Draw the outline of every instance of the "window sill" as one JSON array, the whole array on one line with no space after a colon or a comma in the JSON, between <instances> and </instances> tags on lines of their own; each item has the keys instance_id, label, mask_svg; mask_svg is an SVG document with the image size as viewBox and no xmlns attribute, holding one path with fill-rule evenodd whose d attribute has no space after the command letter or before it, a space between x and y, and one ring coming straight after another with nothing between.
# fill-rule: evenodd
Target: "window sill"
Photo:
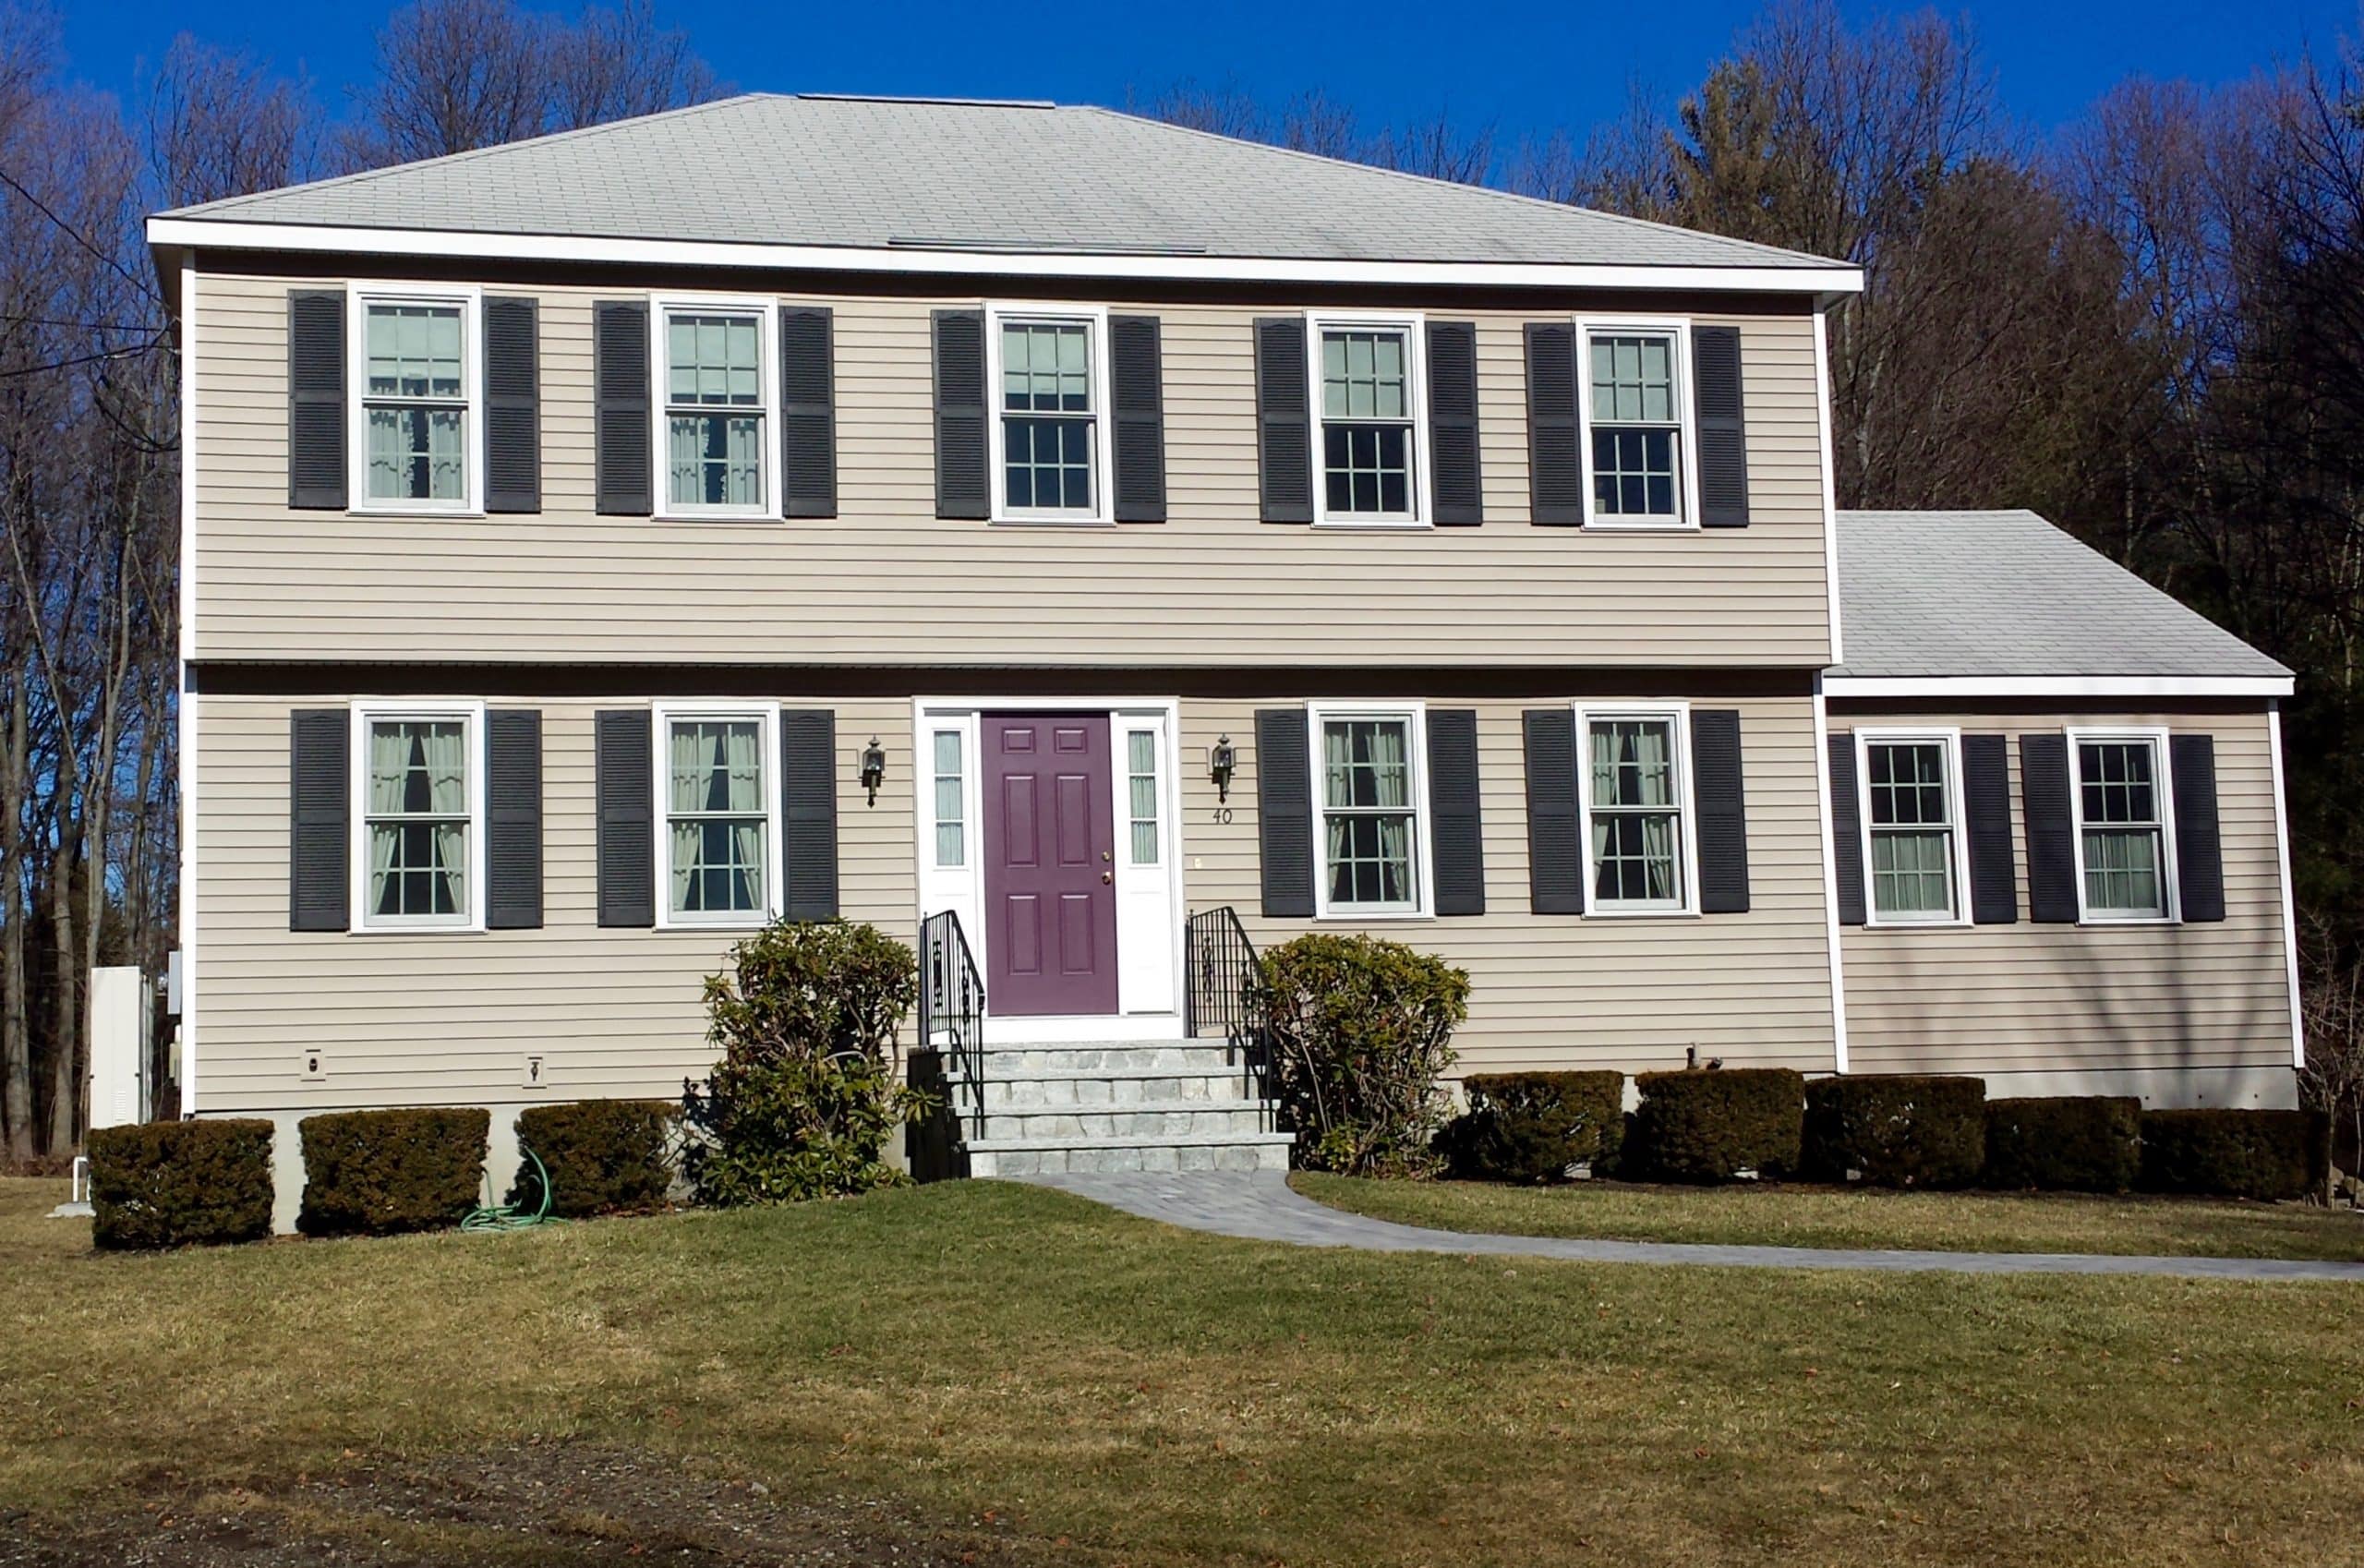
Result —
<instances>
[{"instance_id":1,"label":"window sill","mask_svg":"<svg viewBox=\"0 0 2364 1568\"><path fill-rule=\"evenodd\" d=\"M1705 532L1699 524L1678 521L1650 521L1622 522L1593 518L1582 525L1586 531L1606 533L1663 534L1674 535L1697 534Z\"/></svg>"},{"instance_id":2,"label":"window sill","mask_svg":"<svg viewBox=\"0 0 2364 1568\"><path fill-rule=\"evenodd\" d=\"M703 921L674 918L658 920L651 929L663 933L740 933L762 930L771 923L773 917L767 915L742 919Z\"/></svg>"},{"instance_id":3,"label":"window sill","mask_svg":"<svg viewBox=\"0 0 2364 1568\"><path fill-rule=\"evenodd\" d=\"M483 520L490 514L479 509L389 506L380 505L347 509L346 516L362 519L452 520Z\"/></svg>"},{"instance_id":4,"label":"window sill","mask_svg":"<svg viewBox=\"0 0 2364 1568\"><path fill-rule=\"evenodd\" d=\"M1971 919L1959 917L1921 920L1894 918L1885 919L1867 919L1863 923L1863 929L1888 931L1944 931L1968 928L1974 923Z\"/></svg>"},{"instance_id":5,"label":"window sill","mask_svg":"<svg viewBox=\"0 0 2364 1568\"><path fill-rule=\"evenodd\" d=\"M1700 918L1698 911L1688 908L1645 908L1589 907L1585 912L1585 918L1616 920L1692 920Z\"/></svg>"},{"instance_id":6,"label":"window sill","mask_svg":"<svg viewBox=\"0 0 2364 1568\"><path fill-rule=\"evenodd\" d=\"M772 524L782 521L778 515L769 513L728 512L702 513L657 512L650 515L651 522L669 524Z\"/></svg>"},{"instance_id":7,"label":"window sill","mask_svg":"<svg viewBox=\"0 0 2364 1568\"><path fill-rule=\"evenodd\" d=\"M991 526L1070 528L1116 527L1115 520L1111 517L1092 515L1046 513L1039 515L1012 514L991 516L988 521Z\"/></svg>"},{"instance_id":8,"label":"window sill","mask_svg":"<svg viewBox=\"0 0 2364 1568\"><path fill-rule=\"evenodd\" d=\"M1379 909L1365 911L1331 909L1317 912L1313 918L1317 923L1334 924L1357 924L1376 922L1405 923L1410 922L1429 922L1439 918L1424 910L1390 910Z\"/></svg>"},{"instance_id":9,"label":"window sill","mask_svg":"<svg viewBox=\"0 0 2364 1568\"><path fill-rule=\"evenodd\" d=\"M1412 518L1400 519L1351 517L1340 518L1318 517L1313 525L1320 529L1345 531L1429 531L1436 525L1425 519Z\"/></svg>"},{"instance_id":10,"label":"window sill","mask_svg":"<svg viewBox=\"0 0 2364 1568\"><path fill-rule=\"evenodd\" d=\"M346 934L351 936L374 938L395 937L475 935L487 934L488 928L481 923L472 923L462 924L358 925L351 927Z\"/></svg>"},{"instance_id":11,"label":"window sill","mask_svg":"<svg viewBox=\"0 0 2364 1568\"><path fill-rule=\"evenodd\" d=\"M2177 927L2184 923L2179 917L2173 915L2087 915L2080 916L2077 924L2082 928L2098 929Z\"/></svg>"}]
</instances>

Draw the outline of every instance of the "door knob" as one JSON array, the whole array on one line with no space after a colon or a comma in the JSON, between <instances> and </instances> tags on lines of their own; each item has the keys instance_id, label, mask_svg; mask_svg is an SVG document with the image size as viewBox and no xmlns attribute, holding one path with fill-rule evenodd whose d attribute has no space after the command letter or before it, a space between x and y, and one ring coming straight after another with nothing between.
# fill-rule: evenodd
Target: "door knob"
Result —
<instances>
[{"instance_id":1,"label":"door knob","mask_svg":"<svg viewBox=\"0 0 2364 1568\"><path fill-rule=\"evenodd\" d=\"M1112 855L1110 851L1103 851L1102 858L1104 863L1112 860Z\"/></svg>"},{"instance_id":2,"label":"door knob","mask_svg":"<svg viewBox=\"0 0 2364 1568\"><path fill-rule=\"evenodd\" d=\"M1104 871L1102 877L1104 885L1113 885L1113 873Z\"/></svg>"}]
</instances>

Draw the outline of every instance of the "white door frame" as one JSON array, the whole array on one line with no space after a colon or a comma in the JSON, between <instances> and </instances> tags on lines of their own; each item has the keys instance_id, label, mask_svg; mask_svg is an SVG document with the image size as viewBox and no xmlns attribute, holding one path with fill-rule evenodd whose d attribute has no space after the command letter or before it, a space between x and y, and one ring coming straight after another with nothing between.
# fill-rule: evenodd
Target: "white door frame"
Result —
<instances>
[{"instance_id":1,"label":"white door frame","mask_svg":"<svg viewBox=\"0 0 2364 1568\"><path fill-rule=\"evenodd\" d=\"M985 1041L1043 1042L1170 1038L1179 1031L1182 1010L1185 863L1179 795L1179 699L1172 697L917 696L912 705L914 853L921 920L947 907L958 912L982 975L987 971L982 798L981 717L988 713L1072 712L1105 715L1110 720L1112 837L1119 873L1127 865L1128 768L1121 747L1124 718L1156 718L1162 751L1159 802L1168 887L1165 967L1170 979L1163 1008L1147 996L1142 1007L1124 1011L1126 993L1140 991L1140 982L1126 983L1127 945L1119 935L1116 954L1120 1011L1113 1016L1000 1018L991 1011L991 989L988 985ZM935 861L934 734L957 724L963 736L964 866L939 869Z\"/></svg>"}]
</instances>

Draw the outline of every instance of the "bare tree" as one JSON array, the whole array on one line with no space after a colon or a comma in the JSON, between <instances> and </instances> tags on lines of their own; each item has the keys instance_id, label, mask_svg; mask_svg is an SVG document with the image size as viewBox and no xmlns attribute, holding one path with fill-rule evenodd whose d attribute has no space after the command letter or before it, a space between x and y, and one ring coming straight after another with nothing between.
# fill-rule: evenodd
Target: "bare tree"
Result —
<instances>
[{"instance_id":1,"label":"bare tree","mask_svg":"<svg viewBox=\"0 0 2364 1568\"><path fill-rule=\"evenodd\" d=\"M145 126L148 158L159 199L168 206L190 205L300 182L319 165L321 136L318 112L304 83L274 78L268 67L245 55L223 51L184 33L175 38L151 82Z\"/></svg>"}]
</instances>

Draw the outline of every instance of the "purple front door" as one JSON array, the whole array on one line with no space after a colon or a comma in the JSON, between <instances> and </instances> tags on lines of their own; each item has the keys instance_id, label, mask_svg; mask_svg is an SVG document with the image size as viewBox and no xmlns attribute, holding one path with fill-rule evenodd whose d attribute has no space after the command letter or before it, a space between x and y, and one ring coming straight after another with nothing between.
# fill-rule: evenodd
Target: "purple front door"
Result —
<instances>
[{"instance_id":1,"label":"purple front door","mask_svg":"<svg viewBox=\"0 0 2364 1568\"><path fill-rule=\"evenodd\" d=\"M1104 1015L1117 1011L1110 729L1106 715L988 716L982 718L987 992L991 1011L1003 1015Z\"/></svg>"}]
</instances>

